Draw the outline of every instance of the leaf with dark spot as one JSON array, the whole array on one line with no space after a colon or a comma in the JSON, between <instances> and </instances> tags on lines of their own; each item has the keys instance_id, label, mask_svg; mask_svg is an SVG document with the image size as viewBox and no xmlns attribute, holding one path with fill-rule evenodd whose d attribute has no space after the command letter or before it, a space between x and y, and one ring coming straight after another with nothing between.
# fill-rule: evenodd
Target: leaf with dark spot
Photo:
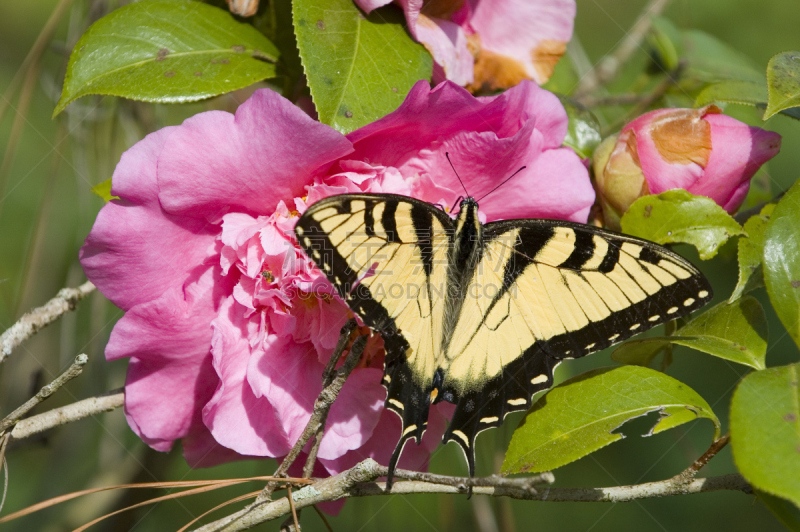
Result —
<instances>
[{"instance_id":1,"label":"leaf with dark spot","mask_svg":"<svg viewBox=\"0 0 800 532\"><path fill-rule=\"evenodd\" d=\"M262 79L274 77L278 51L272 43L250 25L239 23L228 12L199 2L184 0L144 0L117 9L93 24L78 41L70 57L62 94L53 114L58 115L71 101L89 94L104 94L151 102L176 103L195 101L239 89Z\"/></svg>"}]
</instances>

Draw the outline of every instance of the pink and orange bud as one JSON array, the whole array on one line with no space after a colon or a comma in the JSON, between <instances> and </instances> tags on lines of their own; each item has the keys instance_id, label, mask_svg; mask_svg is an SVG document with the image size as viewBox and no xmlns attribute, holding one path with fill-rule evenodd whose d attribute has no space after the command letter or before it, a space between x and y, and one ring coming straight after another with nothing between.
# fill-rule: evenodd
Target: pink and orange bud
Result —
<instances>
[{"instance_id":1,"label":"pink and orange bud","mask_svg":"<svg viewBox=\"0 0 800 532\"><path fill-rule=\"evenodd\" d=\"M595 151L593 164L598 195L607 227L619 229L619 219L634 201L643 195L656 194L672 189L681 188L693 194L707 196L732 214L741 205L749 189L750 180L761 165L776 155L780 148L781 135L754 127L722 114L720 109L713 105L698 109L663 109L644 114L623 128L619 135L606 139Z\"/></svg>"}]
</instances>

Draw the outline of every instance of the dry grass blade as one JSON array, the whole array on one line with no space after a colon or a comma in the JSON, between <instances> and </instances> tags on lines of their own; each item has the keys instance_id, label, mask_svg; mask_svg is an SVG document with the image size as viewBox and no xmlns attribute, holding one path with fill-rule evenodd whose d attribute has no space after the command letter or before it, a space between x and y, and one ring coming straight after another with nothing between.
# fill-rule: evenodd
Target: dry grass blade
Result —
<instances>
[{"instance_id":1,"label":"dry grass blade","mask_svg":"<svg viewBox=\"0 0 800 532\"><path fill-rule=\"evenodd\" d=\"M205 512L188 523L183 527L176 532L185 532L190 527L204 517L212 513L217 510L234 503L249 499L254 498L259 494L261 490L257 490L234 498L224 502Z\"/></svg>"},{"instance_id":2,"label":"dry grass blade","mask_svg":"<svg viewBox=\"0 0 800 532\"><path fill-rule=\"evenodd\" d=\"M201 486L200 490L207 491L253 481L267 481L278 480L284 483L302 484L306 485L315 482L309 479L295 478L279 478L271 476L256 476L258 477L218 480L161 482L125 484L84 490L67 494L49 499L0 518L0 524L28 515L40 510L86 495L118 489L147 488L175 488ZM118 513L125 510L150 503L200 492L196 490L189 490L144 502L114 513ZM115 514L110 514L102 518L108 517ZM93 524L96 520L85 527Z\"/></svg>"}]
</instances>

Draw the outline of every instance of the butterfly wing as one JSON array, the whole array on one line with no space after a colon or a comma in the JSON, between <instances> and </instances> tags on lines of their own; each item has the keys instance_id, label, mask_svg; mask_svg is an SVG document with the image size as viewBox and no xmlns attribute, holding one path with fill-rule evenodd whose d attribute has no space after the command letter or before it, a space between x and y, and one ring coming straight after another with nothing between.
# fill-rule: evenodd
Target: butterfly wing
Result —
<instances>
[{"instance_id":1,"label":"butterfly wing","mask_svg":"<svg viewBox=\"0 0 800 532\"><path fill-rule=\"evenodd\" d=\"M312 205L297 222L296 231L299 243L327 276L350 307L370 327L382 334L386 351L386 364L383 382L388 391L385 406L398 414L403 422L402 436L394 460L398 457L404 443L413 436L419 441L426 426L436 368L436 355L440 349L443 330L444 287L448 252L453 223L446 214L428 203L401 196L386 194L347 194L326 198Z\"/></svg>"},{"instance_id":2,"label":"butterfly wing","mask_svg":"<svg viewBox=\"0 0 800 532\"><path fill-rule=\"evenodd\" d=\"M700 308L712 298L712 290L707 280L691 263L667 249L651 242L580 224L547 220L512 220L485 224L482 245L483 252L465 296L469 299L453 331L447 352L443 398L457 405L443 442L456 441L466 453L472 475L474 471L473 447L476 435L484 429L502 424L504 416L510 412L530 408L532 394L552 386L554 367L564 359L579 357L605 348L655 326Z\"/></svg>"}]
</instances>

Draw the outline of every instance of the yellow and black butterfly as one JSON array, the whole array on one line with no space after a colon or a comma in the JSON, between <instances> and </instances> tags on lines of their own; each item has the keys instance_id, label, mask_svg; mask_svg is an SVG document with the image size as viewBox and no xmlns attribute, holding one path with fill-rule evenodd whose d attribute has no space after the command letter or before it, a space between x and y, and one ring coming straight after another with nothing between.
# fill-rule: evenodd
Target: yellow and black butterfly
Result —
<instances>
[{"instance_id":1,"label":"yellow and black butterfly","mask_svg":"<svg viewBox=\"0 0 800 532\"><path fill-rule=\"evenodd\" d=\"M553 385L553 370L562 360L585 356L704 306L713 296L709 282L692 264L673 252L651 242L577 223L539 219L506 220L483 224L478 219L478 202L472 198L462 199L456 220L434 205L408 197L389 194L345 194L326 198L310 206L298 221L295 232L301 246L327 276L353 311L384 338L386 354L383 384L388 390L385 406L402 417L402 434L389 464L389 482L405 442L413 436L418 444L426 428L430 405L443 400L455 404L455 411L442 442L455 441L466 454L470 476L474 475L474 442L479 431L501 425L507 413L530 408L532 395Z\"/></svg>"}]
</instances>

